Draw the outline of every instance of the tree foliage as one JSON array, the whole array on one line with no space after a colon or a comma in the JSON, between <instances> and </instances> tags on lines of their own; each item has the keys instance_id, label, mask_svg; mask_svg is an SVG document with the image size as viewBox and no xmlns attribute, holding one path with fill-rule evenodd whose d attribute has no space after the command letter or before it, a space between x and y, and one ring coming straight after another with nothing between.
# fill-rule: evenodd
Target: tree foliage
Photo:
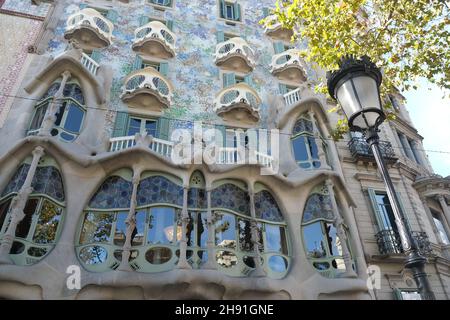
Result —
<instances>
[{"instance_id":1,"label":"tree foliage","mask_svg":"<svg viewBox=\"0 0 450 320\"><path fill-rule=\"evenodd\" d=\"M306 61L313 62L323 70L333 70L338 68L338 62L343 56L351 54L357 56L368 55L383 71L382 95L393 91L397 88L401 91L415 89L418 78L423 77L444 89L450 89L450 15L449 4L444 0L294 0L286 1L278 0L272 13L277 16L283 27L294 31L293 41L306 41L307 45L300 53ZM325 92L325 79L321 79L321 91Z\"/></svg>"}]
</instances>

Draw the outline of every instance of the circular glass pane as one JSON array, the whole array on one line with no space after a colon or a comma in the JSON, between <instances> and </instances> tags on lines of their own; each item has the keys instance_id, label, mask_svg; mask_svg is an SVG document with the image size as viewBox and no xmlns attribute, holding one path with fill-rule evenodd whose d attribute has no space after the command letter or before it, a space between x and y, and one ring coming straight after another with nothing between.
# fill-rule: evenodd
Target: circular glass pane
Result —
<instances>
[{"instance_id":1,"label":"circular glass pane","mask_svg":"<svg viewBox=\"0 0 450 320\"><path fill-rule=\"evenodd\" d=\"M325 270L329 269L330 265L328 262L314 262L313 265L317 270Z\"/></svg>"},{"instance_id":2,"label":"circular glass pane","mask_svg":"<svg viewBox=\"0 0 450 320\"><path fill-rule=\"evenodd\" d=\"M28 255L35 257L40 257L44 256L47 252L47 249L45 248L30 247L27 251Z\"/></svg>"},{"instance_id":3,"label":"circular glass pane","mask_svg":"<svg viewBox=\"0 0 450 320\"><path fill-rule=\"evenodd\" d=\"M128 261L131 261L137 258L139 253L139 251L137 250L132 250L131 249L130 254ZM114 253L114 257L120 262L122 259L122 250L115 250Z\"/></svg>"},{"instance_id":4,"label":"circular glass pane","mask_svg":"<svg viewBox=\"0 0 450 320\"><path fill-rule=\"evenodd\" d=\"M219 265L226 268L230 268L236 265L237 263L237 256L233 253L229 251L217 251L216 256L216 260Z\"/></svg>"},{"instance_id":5,"label":"circular glass pane","mask_svg":"<svg viewBox=\"0 0 450 320\"><path fill-rule=\"evenodd\" d=\"M255 268L255 258L250 256L244 256L243 259L244 264L251 268Z\"/></svg>"},{"instance_id":6,"label":"circular glass pane","mask_svg":"<svg viewBox=\"0 0 450 320\"><path fill-rule=\"evenodd\" d=\"M268 265L269 267L272 271L281 273L286 271L287 269L288 264L287 260L283 257L278 255L273 255L275 256L271 256L268 261Z\"/></svg>"},{"instance_id":7,"label":"circular glass pane","mask_svg":"<svg viewBox=\"0 0 450 320\"><path fill-rule=\"evenodd\" d=\"M104 263L107 259L108 253L106 249L100 246L88 246L80 250L79 256L82 261L86 264L91 265Z\"/></svg>"},{"instance_id":8,"label":"circular glass pane","mask_svg":"<svg viewBox=\"0 0 450 320\"><path fill-rule=\"evenodd\" d=\"M146 260L150 263L153 264L157 265L159 264L163 264L169 261L172 257L172 252L169 248L161 247L155 247L157 248L152 248L147 251L145 255Z\"/></svg>"},{"instance_id":9,"label":"circular glass pane","mask_svg":"<svg viewBox=\"0 0 450 320\"><path fill-rule=\"evenodd\" d=\"M10 250L10 254L20 254L24 251L25 247L26 246L22 243L17 241L14 241Z\"/></svg>"}]
</instances>

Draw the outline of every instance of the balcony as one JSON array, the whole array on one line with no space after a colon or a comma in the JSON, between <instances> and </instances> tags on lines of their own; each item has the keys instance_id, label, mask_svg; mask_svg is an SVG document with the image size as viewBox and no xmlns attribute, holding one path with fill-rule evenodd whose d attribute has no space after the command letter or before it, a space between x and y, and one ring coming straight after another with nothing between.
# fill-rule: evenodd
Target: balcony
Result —
<instances>
[{"instance_id":1,"label":"balcony","mask_svg":"<svg viewBox=\"0 0 450 320\"><path fill-rule=\"evenodd\" d=\"M360 137L353 137L348 144L352 156L355 160L369 162L375 162L375 159L369 145L367 143L364 138ZM393 148L390 142L386 141L380 141L379 144L380 149L385 161L389 163L393 163L397 161L397 157L396 156Z\"/></svg>"},{"instance_id":2,"label":"balcony","mask_svg":"<svg viewBox=\"0 0 450 320\"><path fill-rule=\"evenodd\" d=\"M176 39L175 34L170 31L164 24L159 21L152 21L135 30L135 38L133 41L132 49L137 52L145 56L155 56L164 59L173 58L175 55L175 45Z\"/></svg>"},{"instance_id":3,"label":"balcony","mask_svg":"<svg viewBox=\"0 0 450 320\"><path fill-rule=\"evenodd\" d=\"M236 71L244 73L252 72L256 64L253 51L244 39L238 37L234 37L227 41L220 43L216 46L215 61L216 65L232 71Z\"/></svg>"},{"instance_id":4,"label":"balcony","mask_svg":"<svg viewBox=\"0 0 450 320\"><path fill-rule=\"evenodd\" d=\"M122 101L131 107L144 108L147 110L160 112L164 108L168 108L171 103L173 92L173 88L169 80L168 80L152 67L148 67L143 69L137 70L128 75L124 83L123 94L121 95Z\"/></svg>"},{"instance_id":5,"label":"balcony","mask_svg":"<svg viewBox=\"0 0 450 320\"><path fill-rule=\"evenodd\" d=\"M231 147L219 147L216 156L216 164L223 165L230 165L250 163L253 164L255 163L268 168L273 168L274 164L274 160L272 156L255 150L252 157L250 157L249 152L244 149L242 150ZM172 159L172 155L175 144L174 142L152 137L151 143L147 143L148 140L143 136L138 135L134 136L115 137L110 139L110 146L109 151L114 152L130 148L139 144L144 145L148 145L149 149L165 158ZM254 163L250 162L249 158L253 158Z\"/></svg>"},{"instance_id":6,"label":"balcony","mask_svg":"<svg viewBox=\"0 0 450 320\"><path fill-rule=\"evenodd\" d=\"M261 100L256 92L250 86L245 83L239 83L232 86L225 88L221 91L220 91L215 100L214 107L214 111L226 121L236 121L247 124L253 124L259 121L260 117L259 110Z\"/></svg>"},{"instance_id":7,"label":"balcony","mask_svg":"<svg viewBox=\"0 0 450 320\"><path fill-rule=\"evenodd\" d=\"M271 66L271 73L275 76L282 80L286 80L296 82L302 82L306 81L306 72L307 68L306 65L299 55L299 51L295 49L291 49L275 55L274 55L272 59Z\"/></svg>"},{"instance_id":8,"label":"balcony","mask_svg":"<svg viewBox=\"0 0 450 320\"><path fill-rule=\"evenodd\" d=\"M66 30L64 35L65 39L75 42L82 49L89 51L109 46L112 42L112 34L114 27L114 25L97 11L91 8L86 8L68 17Z\"/></svg>"},{"instance_id":9,"label":"balcony","mask_svg":"<svg viewBox=\"0 0 450 320\"><path fill-rule=\"evenodd\" d=\"M399 234L393 230L382 230L375 235L380 254L385 255L399 255L403 254L403 248L402 248ZM420 253L424 256L429 256L433 254L432 249L426 232L412 231L412 236L418 247Z\"/></svg>"},{"instance_id":10,"label":"balcony","mask_svg":"<svg viewBox=\"0 0 450 320\"><path fill-rule=\"evenodd\" d=\"M292 36L293 36L293 31L288 29L283 28L276 15L271 15L266 18L264 25L264 32L267 36L278 39L286 41L290 41Z\"/></svg>"}]
</instances>

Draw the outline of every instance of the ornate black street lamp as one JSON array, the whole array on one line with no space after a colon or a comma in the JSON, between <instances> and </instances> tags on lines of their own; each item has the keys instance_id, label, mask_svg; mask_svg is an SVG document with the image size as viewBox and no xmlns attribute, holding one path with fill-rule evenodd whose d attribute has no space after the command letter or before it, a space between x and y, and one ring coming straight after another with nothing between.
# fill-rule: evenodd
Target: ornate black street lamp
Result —
<instances>
[{"instance_id":1,"label":"ornate black street lamp","mask_svg":"<svg viewBox=\"0 0 450 320\"><path fill-rule=\"evenodd\" d=\"M434 294L431 289L425 269L426 259L419 252L417 244L413 237L412 233L399 204L399 200L379 147L378 127L382 124L386 117L382 110L382 106L379 89L382 81L382 74L375 64L371 62L369 57L363 56L359 60L349 55L341 61L339 70L327 73L329 95L338 101L347 117L350 130L362 132L372 151L384 182L394 215L404 253L406 256L405 267L411 270L419 291L424 300L435 300Z\"/></svg>"}]
</instances>

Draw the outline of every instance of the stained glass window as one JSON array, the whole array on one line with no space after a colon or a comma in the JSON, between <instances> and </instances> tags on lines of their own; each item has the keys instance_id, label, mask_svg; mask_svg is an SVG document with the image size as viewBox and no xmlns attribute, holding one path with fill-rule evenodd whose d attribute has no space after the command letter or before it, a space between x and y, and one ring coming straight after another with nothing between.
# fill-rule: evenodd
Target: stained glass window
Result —
<instances>
[{"instance_id":1,"label":"stained glass window","mask_svg":"<svg viewBox=\"0 0 450 320\"><path fill-rule=\"evenodd\" d=\"M151 176L140 181L137 192L137 202L138 206L141 206L154 203L164 203L176 205L181 206L183 205L183 187L162 176Z\"/></svg>"},{"instance_id":2,"label":"stained glass window","mask_svg":"<svg viewBox=\"0 0 450 320\"><path fill-rule=\"evenodd\" d=\"M321 166L321 162L319 161L318 148L315 135L313 121L308 115L302 115L297 121L294 126L291 139L293 148L294 155L295 159L300 167L305 169L314 168L318 168Z\"/></svg>"},{"instance_id":3,"label":"stained glass window","mask_svg":"<svg viewBox=\"0 0 450 320\"><path fill-rule=\"evenodd\" d=\"M227 209L250 216L249 197L247 191L246 191L231 183L225 183L216 188L211 191L211 204L212 208L223 208Z\"/></svg>"},{"instance_id":4,"label":"stained glass window","mask_svg":"<svg viewBox=\"0 0 450 320\"><path fill-rule=\"evenodd\" d=\"M283 217L276 201L269 191L263 190L254 195L256 217L262 219L277 222L283 221Z\"/></svg>"},{"instance_id":5,"label":"stained glass window","mask_svg":"<svg viewBox=\"0 0 450 320\"><path fill-rule=\"evenodd\" d=\"M119 176L112 176L107 178L90 201L89 206L91 208L101 209L122 208L129 208L132 190L132 183Z\"/></svg>"}]
</instances>

